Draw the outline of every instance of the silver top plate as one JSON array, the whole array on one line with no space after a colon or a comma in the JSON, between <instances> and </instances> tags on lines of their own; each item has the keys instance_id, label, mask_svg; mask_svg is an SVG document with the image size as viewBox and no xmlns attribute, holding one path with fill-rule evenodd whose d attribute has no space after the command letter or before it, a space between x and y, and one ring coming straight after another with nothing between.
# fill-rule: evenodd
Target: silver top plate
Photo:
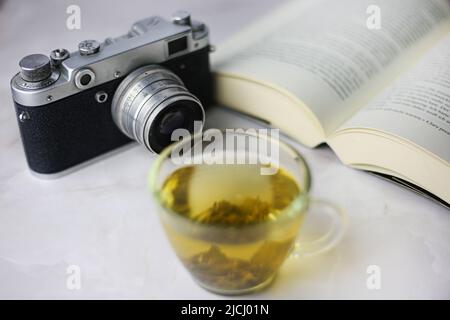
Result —
<instances>
[{"instance_id":1,"label":"silver top plate","mask_svg":"<svg viewBox=\"0 0 450 320\"><path fill-rule=\"evenodd\" d=\"M69 58L63 61L58 68L61 74L57 81L47 87L36 89L28 89L20 85L23 81L19 73L14 76L11 82L13 98L17 103L27 106L41 106L67 97L83 91L75 83L75 78L77 73L86 69L92 71L95 75L94 82L90 87L102 84L128 74L139 67L148 64L158 64L170 59L205 48L209 44L207 27L202 24L202 28L198 28L199 22L192 21L192 25L181 25L170 22L160 17L155 16L135 22L128 34L115 38L108 38L100 46L100 50L95 54L81 55L79 51L71 53ZM187 42L187 48L169 55L168 43L186 36Z\"/></svg>"}]
</instances>

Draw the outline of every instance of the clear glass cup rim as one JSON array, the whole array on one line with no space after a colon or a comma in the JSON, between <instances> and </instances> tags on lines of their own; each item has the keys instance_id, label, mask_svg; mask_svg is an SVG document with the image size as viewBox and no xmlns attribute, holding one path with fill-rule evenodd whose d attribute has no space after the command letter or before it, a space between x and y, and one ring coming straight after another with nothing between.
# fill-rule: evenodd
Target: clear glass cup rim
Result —
<instances>
[{"instance_id":1,"label":"clear glass cup rim","mask_svg":"<svg viewBox=\"0 0 450 320\"><path fill-rule=\"evenodd\" d=\"M191 220L187 217L178 213L165 205L160 194L162 190L158 184L158 180L161 168L164 162L170 160L170 155L174 148L178 147L183 144L188 143L205 133L204 131L191 135L187 138L184 138L167 146L159 155L151 167L149 175L149 184L150 190L153 196L157 201L158 205L172 217L180 221L186 222L189 224L195 224L196 226L211 227L215 226L220 227L225 227L221 224L201 224ZM279 145L280 149L283 148L288 151L293 155L292 159L296 162L301 172L302 172L301 191L297 196L292 199L289 205L281 211L286 212L297 203L308 202L311 185L311 176L309 167L303 156L293 147L288 143L279 139L277 140L267 136L256 133L243 131L245 132L235 132L234 134L239 135L256 136L257 138L266 140ZM243 226L246 227L259 226L269 224L273 224L274 220L266 220L258 222ZM277 219L276 222L281 222L284 218L288 218L288 215L281 213L281 219ZM226 129L220 129L221 134L226 134Z\"/></svg>"}]
</instances>

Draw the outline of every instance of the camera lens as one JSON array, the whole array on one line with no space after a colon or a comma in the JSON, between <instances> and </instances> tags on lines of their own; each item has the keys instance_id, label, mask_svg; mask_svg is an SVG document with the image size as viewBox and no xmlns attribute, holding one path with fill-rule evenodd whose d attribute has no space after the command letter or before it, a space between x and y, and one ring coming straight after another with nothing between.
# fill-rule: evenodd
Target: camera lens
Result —
<instances>
[{"instance_id":1,"label":"camera lens","mask_svg":"<svg viewBox=\"0 0 450 320\"><path fill-rule=\"evenodd\" d=\"M201 109L197 108L197 106L194 102L184 101L172 104L163 111L159 113L149 128L149 135L148 140L152 142L152 149L159 152L172 142L171 137L173 131L179 128L187 129L190 133L194 132L194 121L202 119L203 115Z\"/></svg>"},{"instance_id":2,"label":"camera lens","mask_svg":"<svg viewBox=\"0 0 450 320\"><path fill-rule=\"evenodd\" d=\"M159 124L159 128L158 130L159 134L163 135L167 135L174 131L177 128L181 127L184 123L184 116L182 112L178 110L176 111L171 111L164 115L164 116Z\"/></svg>"},{"instance_id":3,"label":"camera lens","mask_svg":"<svg viewBox=\"0 0 450 320\"><path fill-rule=\"evenodd\" d=\"M150 65L138 69L129 74L122 82L115 93L112 104L112 115L116 124L126 135L144 145L151 151L158 153L172 142L171 137L174 130L182 128L194 133L195 128L194 121L204 122L204 111L200 102L195 96L188 92L183 83L174 73L160 66Z\"/></svg>"}]
</instances>

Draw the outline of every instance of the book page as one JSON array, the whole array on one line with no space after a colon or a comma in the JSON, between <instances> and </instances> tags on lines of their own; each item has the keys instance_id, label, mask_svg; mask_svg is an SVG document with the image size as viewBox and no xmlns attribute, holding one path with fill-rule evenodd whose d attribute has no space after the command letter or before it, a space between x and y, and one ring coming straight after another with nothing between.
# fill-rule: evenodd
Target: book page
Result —
<instances>
[{"instance_id":1,"label":"book page","mask_svg":"<svg viewBox=\"0 0 450 320\"><path fill-rule=\"evenodd\" d=\"M363 128L370 128L390 133L411 141L434 154L450 164L450 34L417 63L417 65L363 108L338 131L338 134L342 129Z\"/></svg>"},{"instance_id":2,"label":"book page","mask_svg":"<svg viewBox=\"0 0 450 320\"><path fill-rule=\"evenodd\" d=\"M322 126L326 135L330 134L376 94L393 81L396 76L407 69L449 30L450 3L445 0L317 0L293 2L272 14L220 47L213 58L213 67L218 75L220 91L220 77L241 77L252 81L279 87L292 93L310 108ZM374 5L381 10L381 28L373 30L368 28L367 23L369 16L367 9Z\"/></svg>"}]
</instances>

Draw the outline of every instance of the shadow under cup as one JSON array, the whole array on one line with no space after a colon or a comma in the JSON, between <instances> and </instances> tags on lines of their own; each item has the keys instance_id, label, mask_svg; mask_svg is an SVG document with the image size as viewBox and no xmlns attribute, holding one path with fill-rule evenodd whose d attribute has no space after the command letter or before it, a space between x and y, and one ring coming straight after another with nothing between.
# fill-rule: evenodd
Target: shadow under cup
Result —
<instances>
[{"instance_id":1,"label":"shadow under cup","mask_svg":"<svg viewBox=\"0 0 450 320\"><path fill-rule=\"evenodd\" d=\"M159 214L169 239L177 255L196 281L204 288L220 294L242 294L258 290L269 284L284 261L292 252L299 234L309 202L310 171L302 156L293 148L274 137L247 132L227 133L220 131L221 138L205 140L201 133L168 147L160 156L154 165L150 174L150 188L158 204ZM214 154L211 154L211 145L216 141Z\"/></svg>"}]
</instances>

